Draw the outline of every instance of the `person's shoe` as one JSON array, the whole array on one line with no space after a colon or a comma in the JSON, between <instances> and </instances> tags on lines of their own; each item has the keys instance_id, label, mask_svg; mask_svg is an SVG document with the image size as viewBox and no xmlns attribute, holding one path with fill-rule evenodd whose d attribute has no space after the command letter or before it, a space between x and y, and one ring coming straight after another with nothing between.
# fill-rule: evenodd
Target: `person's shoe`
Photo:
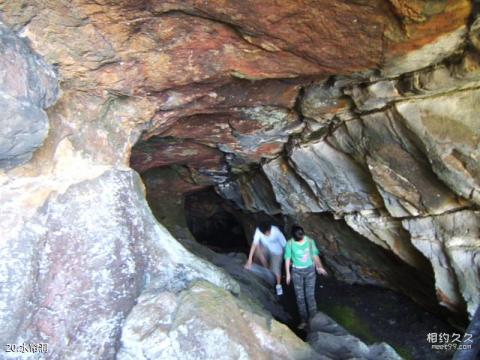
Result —
<instances>
[{"instance_id":1,"label":"person's shoe","mask_svg":"<svg viewBox=\"0 0 480 360\"><path fill-rule=\"evenodd\" d=\"M283 295L283 289L281 284L277 284L279 285L276 285L276 294L279 296Z\"/></svg>"},{"instance_id":2,"label":"person's shoe","mask_svg":"<svg viewBox=\"0 0 480 360\"><path fill-rule=\"evenodd\" d=\"M298 325L298 329L300 330L304 330L307 326L306 322L302 322Z\"/></svg>"}]
</instances>

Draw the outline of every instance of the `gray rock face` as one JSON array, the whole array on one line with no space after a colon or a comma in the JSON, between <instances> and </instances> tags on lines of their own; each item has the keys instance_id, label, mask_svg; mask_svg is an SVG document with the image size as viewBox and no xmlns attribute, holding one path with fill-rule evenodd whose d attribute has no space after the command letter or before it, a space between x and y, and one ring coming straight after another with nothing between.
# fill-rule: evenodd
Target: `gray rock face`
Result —
<instances>
[{"instance_id":1,"label":"gray rock face","mask_svg":"<svg viewBox=\"0 0 480 360\"><path fill-rule=\"evenodd\" d=\"M479 65L469 53L456 63L442 65L407 75L401 79L376 80L369 84L346 83L342 93L351 95L355 106L348 102L340 109L332 107L342 96L341 81L331 88L324 84L307 87L301 108L309 119L302 135L294 141L283 156L266 162L261 166L268 182L261 175L243 176L244 181L237 181L234 186L228 186L230 199L244 199L236 204L248 211L264 211L273 215L280 212L290 215L294 221L308 221L317 213L332 212L335 218L343 218L352 229L396 256L430 278L430 271L426 259L432 263L435 273L438 302L452 310L462 312L467 302L470 315L476 306L473 294L479 294L473 274L465 270L465 265L459 265L457 270L444 264L454 264L453 254L439 244L429 244L430 250L418 241L421 232L405 226L418 220L424 222L423 232L434 234L433 225L443 216L466 209L474 209L478 203L479 181L479 153L478 92ZM375 275L368 280L362 273L362 264L353 270L342 260L330 262L339 276L350 281L382 283ZM474 238L466 236L463 240L462 262L471 263L478 246ZM348 253L350 263L366 264ZM349 249L348 243L340 238L338 248ZM353 110L358 114L349 118L344 116ZM450 232L453 237L459 228ZM386 281L392 287L394 281ZM313 122L318 128L311 128Z\"/></svg>"},{"instance_id":2,"label":"gray rock face","mask_svg":"<svg viewBox=\"0 0 480 360\"><path fill-rule=\"evenodd\" d=\"M276 201L274 192L268 178L261 172L255 172L251 174L242 174L232 181L217 185L217 192L222 196L229 200L235 202L238 207L249 211L256 212L262 211L268 214L277 214L281 212L280 207Z\"/></svg>"},{"instance_id":3,"label":"gray rock face","mask_svg":"<svg viewBox=\"0 0 480 360\"><path fill-rule=\"evenodd\" d=\"M144 285L154 278L157 286L169 291L177 292L185 288L192 281L203 278L217 285L235 292L239 291L238 284L213 265L194 256L173 239L169 233L155 220L147 206L138 175L130 170L106 170L98 176L70 186L61 194L52 193L48 198L37 192L48 183L32 184L30 196L44 198L35 204L35 209L31 211L32 202L22 203L24 199L15 195L16 183L2 187L1 199L14 198L10 210L16 206L16 227L2 241L0 251L4 260L0 272L3 283L18 284L14 288L2 287L0 292L1 320L2 326L0 340L5 343L46 342L50 347L49 359L91 359L92 354L97 354L98 358L112 358L115 353L123 320L130 310Z\"/></svg>"},{"instance_id":4,"label":"gray rock face","mask_svg":"<svg viewBox=\"0 0 480 360\"><path fill-rule=\"evenodd\" d=\"M354 161L346 154L338 150L326 141L319 142L302 146L293 150L291 157L297 172L305 181L310 187L315 196L324 201L330 210L336 213L346 213L366 209L373 209L377 207L378 199L375 187L369 176L367 171Z\"/></svg>"},{"instance_id":5,"label":"gray rock face","mask_svg":"<svg viewBox=\"0 0 480 360\"><path fill-rule=\"evenodd\" d=\"M301 102L301 110L303 115L308 118L313 119L324 127L333 121L348 118L350 115L350 99L343 93L339 84L335 84L331 85L325 82L307 87Z\"/></svg>"},{"instance_id":6,"label":"gray rock face","mask_svg":"<svg viewBox=\"0 0 480 360\"><path fill-rule=\"evenodd\" d=\"M480 351L480 347L479 343L480 337L480 306L475 312L471 322L465 332L472 335L471 340L467 337L462 343L465 347L456 351L454 355L453 360L471 360L477 358ZM468 345L472 345L471 347Z\"/></svg>"},{"instance_id":7,"label":"gray rock face","mask_svg":"<svg viewBox=\"0 0 480 360\"><path fill-rule=\"evenodd\" d=\"M434 289L432 288L433 276L430 266L418 251L415 258L420 269L407 265L405 260L392 254L392 251L380 246L360 235L350 227L341 219L336 221L326 214L307 214L298 215L297 221L304 227L307 234L315 240L320 251L322 260L335 277L349 283L368 284L391 288L406 294L428 308L437 309ZM397 239L397 252L405 246L401 239ZM380 225L376 228L375 223L372 227L377 236L381 236ZM382 231L389 231L382 227ZM408 261L414 261L412 257Z\"/></svg>"},{"instance_id":8,"label":"gray rock face","mask_svg":"<svg viewBox=\"0 0 480 360\"><path fill-rule=\"evenodd\" d=\"M305 181L299 176L295 172L287 162L280 157L263 165L263 170L271 184L275 184L272 187L277 203L280 204L283 213L288 214L294 214L298 212L312 212L314 213L326 211L328 209L326 204L322 204L312 191Z\"/></svg>"},{"instance_id":9,"label":"gray rock face","mask_svg":"<svg viewBox=\"0 0 480 360\"><path fill-rule=\"evenodd\" d=\"M356 84L345 87L343 91L351 97L357 109L362 112L367 112L376 111L384 109L391 104L397 102L403 102L409 99L413 100L434 95L461 90L473 89L479 86L480 75L478 71L474 53L466 53L462 61L448 64L440 64L434 67L425 69L408 74L404 74L401 78L384 79L365 84Z\"/></svg>"},{"instance_id":10,"label":"gray rock face","mask_svg":"<svg viewBox=\"0 0 480 360\"><path fill-rule=\"evenodd\" d=\"M480 120L478 116L480 100L480 90L470 90L423 100L402 102L397 105L397 109L405 120L409 129L415 133L425 150L433 169L438 177L459 195L480 205Z\"/></svg>"},{"instance_id":11,"label":"gray rock face","mask_svg":"<svg viewBox=\"0 0 480 360\"><path fill-rule=\"evenodd\" d=\"M421 272L426 272L429 265L425 258L419 254L417 249L411 243L410 238L410 234L403 228L400 220L392 218L386 214L381 214L375 211L365 211L354 214L349 214L345 215L345 221L350 227L374 243L392 252L405 262L410 265L416 268Z\"/></svg>"},{"instance_id":12,"label":"gray rock face","mask_svg":"<svg viewBox=\"0 0 480 360\"><path fill-rule=\"evenodd\" d=\"M48 118L43 109L50 107L57 99L59 91L57 77L52 68L48 65L28 47L24 40L19 38L0 21L0 107L2 111L0 118L0 168L9 168L25 162L31 158L32 154L43 142L47 135L49 127Z\"/></svg>"},{"instance_id":13,"label":"gray rock face","mask_svg":"<svg viewBox=\"0 0 480 360\"><path fill-rule=\"evenodd\" d=\"M402 97L398 90L394 81L382 80L364 87L355 86L351 89L347 89L346 93L350 95L354 101L357 109L361 111L370 111L383 108L390 102Z\"/></svg>"},{"instance_id":14,"label":"gray rock face","mask_svg":"<svg viewBox=\"0 0 480 360\"><path fill-rule=\"evenodd\" d=\"M178 294L161 291L146 291L139 297L138 302L126 320L122 333L120 349L116 359L123 360L164 359L306 359L323 359L306 344L294 335L286 326L275 321L265 312L255 311L244 303L239 301L229 293L206 282L196 282L186 290Z\"/></svg>"},{"instance_id":15,"label":"gray rock face","mask_svg":"<svg viewBox=\"0 0 480 360\"><path fill-rule=\"evenodd\" d=\"M465 205L457 200L455 194L439 181L431 169L425 156L416 145L408 131L395 114L388 111L363 116L361 120L354 120L346 123L338 128L332 135L331 142L344 152L350 155L369 170L370 176L374 181L379 192L382 196L384 205L390 214L395 217L412 216L442 213Z\"/></svg>"},{"instance_id":16,"label":"gray rock face","mask_svg":"<svg viewBox=\"0 0 480 360\"><path fill-rule=\"evenodd\" d=\"M468 31L466 26L461 26L457 29L447 34L443 35L436 40L435 44L428 44L401 56L393 58L387 61L383 70L383 75L388 76L395 76L421 69L430 65L436 64L455 53L457 51L464 45Z\"/></svg>"},{"instance_id":17,"label":"gray rock face","mask_svg":"<svg viewBox=\"0 0 480 360\"><path fill-rule=\"evenodd\" d=\"M138 205L138 193L131 193L121 198L126 189L135 187L133 173L110 172L93 181L88 181L72 187L64 194L50 199L40 211L40 215L49 226L45 234L45 243L40 249L40 259L36 282L34 287L36 295L33 316L21 327L27 339L37 342L46 342L51 344L53 358L69 357L86 358L91 354L96 353L105 358L113 356L112 349L117 339L122 320L132 306L143 284L148 259L137 250L140 246L139 240L152 231L153 224L142 223L142 227L133 230L132 221L140 215L135 209ZM92 200L102 204L93 207Z\"/></svg>"},{"instance_id":18,"label":"gray rock face","mask_svg":"<svg viewBox=\"0 0 480 360\"><path fill-rule=\"evenodd\" d=\"M479 273L480 265L478 256L480 232L480 212L465 210L438 216L421 219L404 220L403 224L412 236L412 243L431 261L435 274L437 293L440 301L446 306L455 309L461 308L467 303L468 311L472 316L479 304L480 280Z\"/></svg>"},{"instance_id":19,"label":"gray rock face","mask_svg":"<svg viewBox=\"0 0 480 360\"><path fill-rule=\"evenodd\" d=\"M400 360L402 359L391 346L385 343L378 343L371 345L367 345L359 339L351 335L342 327L332 319L323 313L318 313L311 321L310 326L311 330L307 340L314 349L331 358L340 360L347 359L378 360L378 359L387 360Z\"/></svg>"}]
</instances>

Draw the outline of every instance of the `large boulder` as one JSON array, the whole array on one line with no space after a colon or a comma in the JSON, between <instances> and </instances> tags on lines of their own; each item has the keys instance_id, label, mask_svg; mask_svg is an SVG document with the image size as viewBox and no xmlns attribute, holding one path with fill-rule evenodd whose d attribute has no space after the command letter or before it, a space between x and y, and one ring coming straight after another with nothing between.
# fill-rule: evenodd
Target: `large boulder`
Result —
<instances>
[{"instance_id":1,"label":"large boulder","mask_svg":"<svg viewBox=\"0 0 480 360\"><path fill-rule=\"evenodd\" d=\"M139 297L138 302L126 320L122 333L121 344L117 357L122 360L151 359L280 359L323 359L305 343L297 337L284 325L274 320L266 313L258 310L254 311L229 293L206 282L196 282L186 290L178 294L157 290L148 290Z\"/></svg>"},{"instance_id":2,"label":"large boulder","mask_svg":"<svg viewBox=\"0 0 480 360\"><path fill-rule=\"evenodd\" d=\"M154 277L161 280L161 286L168 291L180 291L195 279L204 278L219 286L238 292L238 284L213 265L194 256L178 243L154 218L147 206L139 176L131 170L101 168L96 176L67 186L59 193L48 188L48 179L31 182L29 197L36 196L36 201L25 202L25 198L16 195L17 187L15 181L3 185L0 197L13 199L2 210L3 223L15 217L16 225L9 234L2 239L1 252L5 260L1 269L2 277L15 287L2 287L1 294L1 336L2 342L45 342L49 344L51 358L90 359L92 354L98 354L99 358L113 358L123 320L133 306L142 288ZM57 188L62 185L50 182L50 186Z\"/></svg>"},{"instance_id":3,"label":"large boulder","mask_svg":"<svg viewBox=\"0 0 480 360\"><path fill-rule=\"evenodd\" d=\"M46 63L41 57L30 49L26 41L16 36L4 23L0 21L0 107L2 111L0 118L0 168L10 168L25 162L31 158L34 151L42 145L47 135L49 127L49 121L44 109L48 108L56 101L59 91L57 76L53 68Z\"/></svg>"},{"instance_id":4,"label":"large boulder","mask_svg":"<svg viewBox=\"0 0 480 360\"><path fill-rule=\"evenodd\" d=\"M308 336L308 341L314 349L331 358L340 360L347 359L378 360L376 359L389 360L400 360L402 359L391 346L385 343L377 343L369 345L348 333L345 329L328 316L320 312L311 320L310 327L310 332Z\"/></svg>"}]
</instances>

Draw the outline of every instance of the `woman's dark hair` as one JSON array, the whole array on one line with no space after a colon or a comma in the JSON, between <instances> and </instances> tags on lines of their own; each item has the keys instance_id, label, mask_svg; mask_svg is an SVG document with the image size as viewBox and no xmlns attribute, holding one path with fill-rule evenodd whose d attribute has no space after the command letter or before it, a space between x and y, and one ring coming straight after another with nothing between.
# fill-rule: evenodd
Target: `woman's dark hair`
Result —
<instances>
[{"instance_id":1,"label":"woman's dark hair","mask_svg":"<svg viewBox=\"0 0 480 360\"><path fill-rule=\"evenodd\" d=\"M291 230L292 237L293 237L295 241L301 241L305 235L304 230L301 226L295 225L294 225Z\"/></svg>"},{"instance_id":2,"label":"woman's dark hair","mask_svg":"<svg viewBox=\"0 0 480 360\"><path fill-rule=\"evenodd\" d=\"M271 230L271 224L267 222L261 222L258 226L259 230L264 234L269 231Z\"/></svg>"}]
</instances>

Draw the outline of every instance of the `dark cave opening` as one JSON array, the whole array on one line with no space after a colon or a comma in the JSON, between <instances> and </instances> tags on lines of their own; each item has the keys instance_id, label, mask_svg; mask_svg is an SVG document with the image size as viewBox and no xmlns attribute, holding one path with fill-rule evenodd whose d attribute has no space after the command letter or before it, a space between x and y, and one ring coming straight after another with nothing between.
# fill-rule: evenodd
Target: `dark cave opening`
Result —
<instances>
[{"instance_id":1,"label":"dark cave opening","mask_svg":"<svg viewBox=\"0 0 480 360\"><path fill-rule=\"evenodd\" d=\"M214 185L194 191L188 192L182 195L183 211L185 219L185 225L197 242L205 246L218 253L240 253L248 255L255 230L259 223L263 222L267 222L279 228L285 233L285 218L281 215L271 215L261 211L256 212L246 211L240 208L236 203L221 196L216 191Z\"/></svg>"},{"instance_id":2,"label":"dark cave opening","mask_svg":"<svg viewBox=\"0 0 480 360\"><path fill-rule=\"evenodd\" d=\"M184 207L187 226L197 242L217 252L223 253L228 252L237 252L248 253L249 246L243 225L236 215L236 211L226 201L216 194L213 188L208 188L204 190L188 194L184 197Z\"/></svg>"}]
</instances>

